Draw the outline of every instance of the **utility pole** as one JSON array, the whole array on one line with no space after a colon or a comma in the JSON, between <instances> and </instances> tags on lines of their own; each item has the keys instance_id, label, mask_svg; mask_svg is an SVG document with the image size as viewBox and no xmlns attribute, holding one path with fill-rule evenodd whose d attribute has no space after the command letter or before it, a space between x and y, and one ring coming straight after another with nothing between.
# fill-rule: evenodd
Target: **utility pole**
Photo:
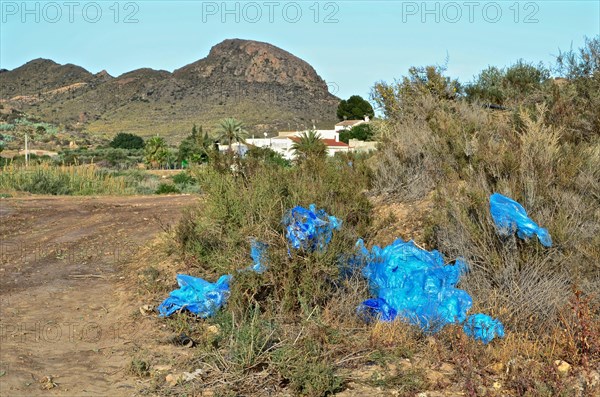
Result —
<instances>
[{"instance_id":1,"label":"utility pole","mask_svg":"<svg viewBox=\"0 0 600 397\"><path fill-rule=\"evenodd\" d=\"M25 164L27 168L28 166L28 161L29 157L28 152L28 135L29 134L25 133Z\"/></svg>"}]
</instances>

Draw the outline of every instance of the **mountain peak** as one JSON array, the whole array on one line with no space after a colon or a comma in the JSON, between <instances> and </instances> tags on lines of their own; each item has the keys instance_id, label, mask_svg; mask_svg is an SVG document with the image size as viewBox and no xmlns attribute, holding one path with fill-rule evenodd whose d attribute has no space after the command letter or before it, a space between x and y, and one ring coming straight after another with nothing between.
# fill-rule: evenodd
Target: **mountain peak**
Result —
<instances>
[{"instance_id":1,"label":"mountain peak","mask_svg":"<svg viewBox=\"0 0 600 397\"><path fill-rule=\"evenodd\" d=\"M36 59L16 69L0 73L0 100L11 102L18 109L47 121L89 131L118 132L127 124L128 131L145 135L160 133L172 137L179 137L196 122L209 128L225 117L235 117L244 121L253 134L272 133L283 128L308 128L314 124L323 127L336 123L336 108L340 100L328 92L326 83L307 62L282 49L267 43L249 40L230 39L213 46L206 57L172 72L142 68L113 77L104 71L93 74L78 66L69 64L62 65L47 59Z\"/></svg>"},{"instance_id":2,"label":"mountain peak","mask_svg":"<svg viewBox=\"0 0 600 397\"><path fill-rule=\"evenodd\" d=\"M286 85L297 85L312 89L327 90L325 82L308 63L288 52L271 44L252 40L234 39L227 39L212 47L207 57L177 70L173 73L179 78L208 78L221 76L249 83L276 83Z\"/></svg>"}]
</instances>

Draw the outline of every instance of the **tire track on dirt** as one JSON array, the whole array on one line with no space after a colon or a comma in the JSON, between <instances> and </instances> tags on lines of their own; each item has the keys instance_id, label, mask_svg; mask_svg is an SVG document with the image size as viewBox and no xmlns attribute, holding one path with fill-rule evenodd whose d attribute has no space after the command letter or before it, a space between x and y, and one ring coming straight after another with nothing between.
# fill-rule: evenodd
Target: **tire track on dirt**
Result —
<instances>
[{"instance_id":1,"label":"tire track on dirt","mask_svg":"<svg viewBox=\"0 0 600 397\"><path fill-rule=\"evenodd\" d=\"M13 396L51 395L98 396L134 395L137 388L135 379L127 375L126 367L130 361L130 353L142 333L130 315L139 309L128 304L128 293L119 273L139 248L161 231L161 224L177 222L183 207L196 201L194 196L73 197L47 197L36 196L0 200L0 367L0 395ZM46 376L52 376L52 382L39 382Z\"/></svg>"}]
</instances>

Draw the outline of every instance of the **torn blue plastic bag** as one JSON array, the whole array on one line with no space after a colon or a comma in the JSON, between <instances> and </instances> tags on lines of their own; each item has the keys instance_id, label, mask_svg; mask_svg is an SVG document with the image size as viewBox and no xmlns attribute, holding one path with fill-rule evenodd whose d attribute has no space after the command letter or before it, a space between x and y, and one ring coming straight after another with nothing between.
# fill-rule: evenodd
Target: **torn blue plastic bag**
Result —
<instances>
[{"instance_id":1,"label":"torn blue plastic bag","mask_svg":"<svg viewBox=\"0 0 600 397\"><path fill-rule=\"evenodd\" d=\"M418 247L412 241L405 242L399 238L390 245L383 248L376 246L369 252L360 239L358 243L359 255L366 264L362 271L369 283L369 289L374 298L366 300L356 309L361 317L375 316L384 321L393 321L397 316L429 333L436 333L449 323L461 323L466 320L467 312L472 307L472 300L468 293L456 287L461 275L466 272L466 263L459 259L452 265L445 265L441 254L435 250L429 252Z\"/></svg>"},{"instance_id":2,"label":"torn blue plastic bag","mask_svg":"<svg viewBox=\"0 0 600 397\"><path fill-rule=\"evenodd\" d=\"M187 310L203 318L213 316L226 302L230 294L229 283L231 279L231 275L224 275L220 277L216 283L211 283L203 279L181 274L177 274L177 281L180 288L171 292L169 297L164 300L158 308L161 317L169 316L174 313L181 310Z\"/></svg>"},{"instance_id":3,"label":"torn blue plastic bag","mask_svg":"<svg viewBox=\"0 0 600 397\"><path fill-rule=\"evenodd\" d=\"M311 204L308 209L298 206L287 212L283 218L283 223L286 230L286 237L293 248L312 251L325 249L332 237L333 231L341 229L341 220L327 214L323 209L317 210L315 205Z\"/></svg>"},{"instance_id":4,"label":"torn blue plastic bag","mask_svg":"<svg viewBox=\"0 0 600 397\"><path fill-rule=\"evenodd\" d=\"M526 211L521 204L509 198L498 193L495 193L490 196L490 208L491 214L499 234L503 236L510 236L516 232L519 238L524 239L530 239L536 234L541 244L547 247L552 247L552 239L547 229L542 228L536 224L533 220L529 218Z\"/></svg>"},{"instance_id":5,"label":"torn blue plastic bag","mask_svg":"<svg viewBox=\"0 0 600 397\"><path fill-rule=\"evenodd\" d=\"M267 244L254 240L252 240L251 243L250 255L253 261L253 265L248 269L260 274L266 271L268 258L267 257Z\"/></svg>"},{"instance_id":6,"label":"torn blue plastic bag","mask_svg":"<svg viewBox=\"0 0 600 397\"><path fill-rule=\"evenodd\" d=\"M497 337L502 338L504 337L504 327L500 321L484 314L475 314L468 317L463 327L464 332L469 336L481 341L485 344L489 343L492 340Z\"/></svg>"}]
</instances>

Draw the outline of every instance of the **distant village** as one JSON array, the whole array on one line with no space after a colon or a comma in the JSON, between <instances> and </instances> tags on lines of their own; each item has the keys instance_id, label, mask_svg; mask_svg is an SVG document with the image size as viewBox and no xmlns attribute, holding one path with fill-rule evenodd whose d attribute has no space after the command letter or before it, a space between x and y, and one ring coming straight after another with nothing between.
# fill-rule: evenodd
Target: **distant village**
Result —
<instances>
[{"instance_id":1,"label":"distant village","mask_svg":"<svg viewBox=\"0 0 600 397\"><path fill-rule=\"evenodd\" d=\"M334 129L330 130L320 130L314 129L318 134L327 147L327 152L328 156L333 156L337 153L342 152L358 152L363 151L367 152L376 149L376 142L368 142L355 139L350 139L348 144L339 140L340 132L349 130L358 125L371 123L369 117L365 116L363 120L345 120L335 124ZM265 147L269 148L288 160L294 160L295 153L292 147L294 143L299 141L301 135L307 131L280 131L276 137L268 137L258 138L254 137L245 139L245 143L232 143L232 150L243 157L248 150L248 146ZM219 151L228 151L229 145L219 145Z\"/></svg>"}]
</instances>

